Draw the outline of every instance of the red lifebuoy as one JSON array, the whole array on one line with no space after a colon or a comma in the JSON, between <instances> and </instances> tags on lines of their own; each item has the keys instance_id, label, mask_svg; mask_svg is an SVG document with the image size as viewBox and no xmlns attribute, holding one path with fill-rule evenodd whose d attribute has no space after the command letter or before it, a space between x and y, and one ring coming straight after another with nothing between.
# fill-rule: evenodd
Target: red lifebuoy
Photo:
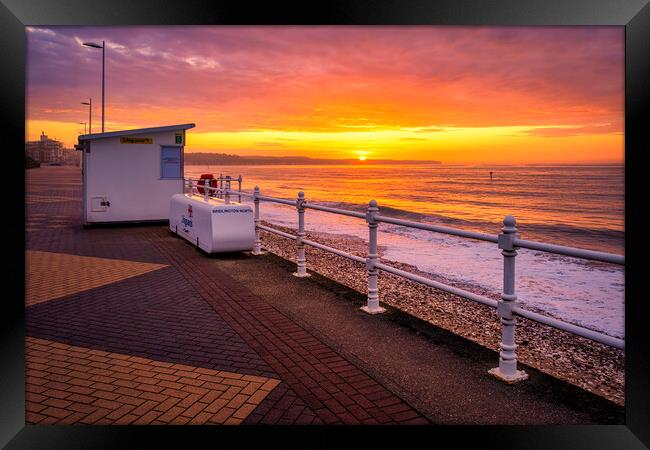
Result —
<instances>
[{"instance_id":1,"label":"red lifebuoy","mask_svg":"<svg viewBox=\"0 0 650 450\"><path fill-rule=\"evenodd\" d=\"M209 180L208 186L215 188L217 187L217 180L215 179L213 174L201 174L198 183L197 189L199 193L199 194L204 195L205 190L203 186L205 186L205 180ZM209 190L209 194L213 195L214 191Z\"/></svg>"}]
</instances>

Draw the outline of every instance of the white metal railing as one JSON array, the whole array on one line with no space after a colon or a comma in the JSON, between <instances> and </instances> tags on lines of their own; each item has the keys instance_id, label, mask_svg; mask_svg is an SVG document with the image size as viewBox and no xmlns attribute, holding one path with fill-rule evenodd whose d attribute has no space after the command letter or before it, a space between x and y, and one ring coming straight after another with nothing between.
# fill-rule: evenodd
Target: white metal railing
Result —
<instances>
[{"instance_id":1,"label":"white metal railing","mask_svg":"<svg viewBox=\"0 0 650 450\"><path fill-rule=\"evenodd\" d=\"M233 178L229 175L225 176L221 173L219 177L210 179L217 185L212 187L210 184L210 180L205 180L202 185L197 181L195 184L192 179L183 179L183 190L189 186L193 193L195 188L200 192L203 191L204 195L209 196L210 191L214 191L214 196L225 199L230 200L230 192L225 191L231 191L231 182L238 181L238 190L236 193L238 196L238 202L241 202L242 178L241 174L237 178Z\"/></svg>"},{"instance_id":2,"label":"white metal railing","mask_svg":"<svg viewBox=\"0 0 650 450\"><path fill-rule=\"evenodd\" d=\"M372 314L381 313L385 309L379 306L377 277L380 270L495 308L501 321L501 336L499 366L489 371L498 378L511 382L527 379L527 374L517 369L516 343L515 339L516 315L610 346L621 349L626 348L624 340L540 314L523 309L519 305L515 291L515 259L518 247L590 260L620 265L625 265L625 256L520 239L517 233L515 217L505 216L500 234L494 235L399 219L381 215L376 201L371 200L365 213L307 203L303 191L299 192L296 201L260 195L259 186L251 194L241 191L241 176L239 176L239 186L237 192L230 189L231 176L223 178L226 186L210 187L207 180L203 186L206 199L209 190L222 197L228 202L231 195L237 195L241 201L242 196L252 198L254 205L255 239L252 254L262 255L260 231L266 231L297 242L297 269L294 275L300 277L310 276L306 270L305 244L360 263L364 263L368 272L368 285L367 304L361 309ZM377 250L377 231L379 223L387 223L494 243L500 249L504 259L503 270L503 288L500 301L436 281L381 263ZM366 220L369 230L368 253L366 258L361 257L306 239L304 216L306 208ZM298 214L298 225L297 236L261 224L259 204L261 200L295 207ZM199 185L190 179L187 184L193 192Z\"/></svg>"}]
</instances>

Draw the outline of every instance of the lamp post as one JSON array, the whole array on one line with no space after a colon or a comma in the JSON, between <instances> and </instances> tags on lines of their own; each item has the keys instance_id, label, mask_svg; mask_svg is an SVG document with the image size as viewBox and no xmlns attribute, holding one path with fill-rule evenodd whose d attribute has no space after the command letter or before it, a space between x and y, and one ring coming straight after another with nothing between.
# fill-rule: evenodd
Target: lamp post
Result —
<instances>
[{"instance_id":1,"label":"lamp post","mask_svg":"<svg viewBox=\"0 0 650 450\"><path fill-rule=\"evenodd\" d=\"M85 122L79 122L79 124L83 124L84 126L84 134L88 133L87 132L87 123Z\"/></svg>"},{"instance_id":2,"label":"lamp post","mask_svg":"<svg viewBox=\"0 0 650 450\"><path fill-rule=\"evenodd\" d=\"M83 45L94 48L102 48L102 133L104 132L104 128L105 122L104 116L105 94L104 96L105 90L105 41L102 41L101 45L97 43L91 42L84 42Z\"/></svg>"},{"instance_id":3,"label":"lamp post","mask_svg":"<svg viewBox=\"0 0 650 450\"><path fill-rule=\"evenodd\" d=\"M81 102L81 104L90 106L89 107L89 133L92 134L92 97L91 99L90 97L88 102Z\"/></svg>"}]
</instances>

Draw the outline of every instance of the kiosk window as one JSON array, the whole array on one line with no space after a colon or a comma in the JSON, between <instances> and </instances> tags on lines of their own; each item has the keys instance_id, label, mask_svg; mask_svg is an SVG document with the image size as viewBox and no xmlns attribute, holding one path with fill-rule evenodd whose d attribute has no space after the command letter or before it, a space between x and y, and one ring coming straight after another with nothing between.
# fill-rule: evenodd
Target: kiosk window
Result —
<instances>
[{"instance_id":1,"label":"kiosk window","mask_svg":"<svg viewBox=\"0 0 650 450\"><path fill-rule=\"evenodd\" d=\"M181 147L161 147L161 178L172 178L174 179L181 178Z\"/></svg>"}]
</instances>

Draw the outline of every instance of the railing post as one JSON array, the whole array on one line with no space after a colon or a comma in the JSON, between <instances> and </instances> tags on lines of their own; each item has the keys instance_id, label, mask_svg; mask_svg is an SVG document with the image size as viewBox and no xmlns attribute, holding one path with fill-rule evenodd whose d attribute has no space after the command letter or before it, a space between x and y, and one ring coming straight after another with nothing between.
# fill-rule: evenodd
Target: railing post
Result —
<instances>
[{"instance_id":1,"label":"railing post","mask_svg":"<svg viewBox=\"0 0 650 450\"><path fill-rule=\"evenodd\" d=\"M190 195L193 195L194 192L193 181L190 177L187 181L187 183L189 187L189 191ZM185 185L184 186L184 193L186 192Z\"/></svg>"},{"instance_id":2,"label":"railing post","mask_svg":"<svg viewBox=\"0 0 650 450\"><path fill-rule=\"evenodd\" d=\"M366 267L368 271L368 286L367 305L360 309L370 314L376 314L385 312L385 309L379 306L378 287L378 270L375 265L378 261L378 254L377 233L378 223L375 218L379 211L376 200L369 201L369 206L367 210L366 219L369 229L369 250L366 262Z\"/></svg>"},{"instance_id":3,"label":"railing post","mask_svg":"<svg viewBox=\"0 0 650 450\"><path fill-rule=\"evenodd\" d=\"M489 373L510 384L527 379L528 375L523 371L517 369L517 363L515 334L516 320L511 310L516 304L517 297L515 293L515 258L517 254L513 239L518 238L515 218L509 215L504 218L502 231L498 239L498 248L502 249L502 254L504 258L503 291L501 298L497 306L497 313L501 320L502 335L500 347L499 367L489 370Z\"/></svg>"},{"instance_id":4,"label":"railing post","mask_svg":"<svg viewBox=\"0 0 650 450\"><path fill-rule=\"evenodd\" d=\"M207 202L209 198L209 190L208 188L210 183L209 179L205 179L204 182L204 200Z\"/></svg>"},{"instance_id":5,"label":"railing post","mask_svg":"<svg viewBox=\"0 0 650 450\"><path fill-rule=\"evenodd\" d=\"M242 190L242 178L241 173L238 178L238 191L241 192ZM238 202L241 203L241 194L239 194L238 197Z\"/></svg>"},{"instance_id":6,"label":"railing post","mask_svg":"<svg viewBox=\"0 0 650 450\"><path fill-rule=\"evenodd\" d=\"M304 192L300 191L296 202L296 206L298 214L297 250L297 270L293 275L297 277L306 277L310 276L306 269L305 244L301 241L305 237L304 206Z\"/></svg>"},{"instance_id":7,"label":"railing post","mask_svg":"<svg viewBox=\"0 0 650 450\"><path fill-rule=\"evenodd\" d=\"M261 250L261 242L259 225L260 221L260 212L259 208L260 200L259 198L260 192L259 186L255 186L254 191L254 215L255 233L255 237L252 255L262 255L263 253Z\"/></svg>"},{"instance_id":8,"label":"railing post","mask_svg":"<svg viewBox=\"0 0 650 450\"><path fill-rule=\"evenodd\" d=\"M223 182L224 180L222 172L219 176L219 186L220 192L219 190L220 196L219 198L224 198L223 193L223 188L224 184Z\"/></svg>"},{"instance_id":9,"label":"railing post","mask_svg":"<svg viewBox=\"0 0 650 450\"><path fill-rule=\"evenodd\" d=\"M230 190L231 184L231 178L229 174L227 177L226 175L226 186L225 199L225 203L228 204L230 203L230 195L228 191Z\"/></svg>"}]
</instances>

